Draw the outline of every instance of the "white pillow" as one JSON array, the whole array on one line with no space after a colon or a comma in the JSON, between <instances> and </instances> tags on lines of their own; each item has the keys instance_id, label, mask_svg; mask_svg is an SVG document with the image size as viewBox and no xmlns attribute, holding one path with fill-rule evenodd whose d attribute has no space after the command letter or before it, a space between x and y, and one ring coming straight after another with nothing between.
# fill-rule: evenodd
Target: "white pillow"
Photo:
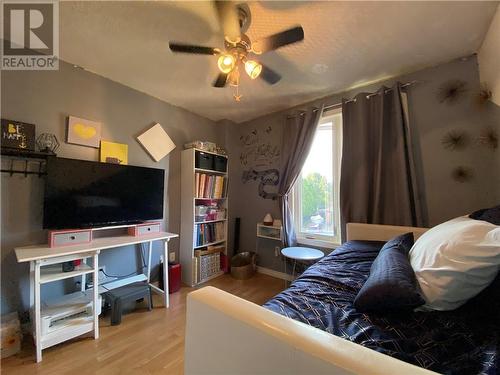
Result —
<instances>
[{"instance_id":1,"label":"white pillow","mask_svg":"<svg viewBox=\"0 0 500 375\"><path fill-rule=\"evenodd\" d=\"M411 249L409 254L411 263L426 303L422 308L433 310L452 310L458 308L485 288L492 282L498 273L500 262L500 227L484 221L471 219L467 217L460 217L448 221L430 229L417 240Z\"/></svg>"}]
</instances>

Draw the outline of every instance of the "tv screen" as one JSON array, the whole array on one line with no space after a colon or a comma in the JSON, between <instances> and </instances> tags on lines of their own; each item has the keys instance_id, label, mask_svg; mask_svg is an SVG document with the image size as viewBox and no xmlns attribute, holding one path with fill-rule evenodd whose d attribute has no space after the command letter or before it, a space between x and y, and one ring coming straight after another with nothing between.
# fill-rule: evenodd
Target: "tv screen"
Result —
<instances>
[{"instance_id":1,"label":"tv screen","mask_svg":"<svg viewBox=\"0 0 500 375\"><path fill-rule=\"evenodd\" d=\"M63 229L86 228L112 225L133 224L148 220L162 219L163 215L164 189L164 170L158 169L87 161L54 157L49 157L47 163L47 175L45 187L43 227L47 229Z\"/></svg>"}]
</instances>

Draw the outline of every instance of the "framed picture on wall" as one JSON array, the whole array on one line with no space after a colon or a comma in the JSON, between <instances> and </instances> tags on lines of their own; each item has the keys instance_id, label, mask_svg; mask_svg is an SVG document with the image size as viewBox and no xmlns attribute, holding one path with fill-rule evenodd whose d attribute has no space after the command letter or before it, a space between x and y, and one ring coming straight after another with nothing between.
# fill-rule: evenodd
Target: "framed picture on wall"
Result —
<instances>
[{"instance_id":1,"label":"framed picture on wall","mask_svg":"<svg viewBox=\"0 0 500 375\"><path fill-rule=\"evenodd\" d=\"M101 136L101 123L72 116L69 116L68 120L67 129L67 137L66 142L72 144L90 147L99 148L100 144Z\"/></svg>"},{"instance_id":2,"label":"framed picture on wall","mask_svg":"<svg viewBox=\"0 0 500 375\"><path fill-rule=\"evenodd\" d=\"M1 146L4 147L16 149L21 149L29 151L35 151L35 125L18 121L11 120L5 119L1 119Z\"/></svg>"}]
</instances>

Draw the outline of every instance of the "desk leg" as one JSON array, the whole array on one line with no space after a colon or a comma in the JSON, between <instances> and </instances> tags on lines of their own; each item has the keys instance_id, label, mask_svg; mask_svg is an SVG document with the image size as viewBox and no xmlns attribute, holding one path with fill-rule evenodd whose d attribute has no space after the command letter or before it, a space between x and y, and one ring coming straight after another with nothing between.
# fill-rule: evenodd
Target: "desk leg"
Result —
<instances>
[{"instance_id":1,"label":"desk leg","mask_svg":"<svg viewBox=\"0 0 500 375\"><path fill-rule=\"evenodd\" d=\"M99 280L98 273L99 275L98 266L98 258L99 250L93 256L93 265L94 269L93 274L93 286L94 284L93 293L93 311L94 333L94 339L99 339L99 317L97 311L98 311L99 291Z\"/></svg>"},{"instance_id":2,"label":"desk leg","mask_svg":"<svg viewBox=\"0 0 500 375\"><path fill-rule=\"evenodd\" d=\"M169 306L169 290L168 263L168 258L169 260L168 253L168 240L165 240L164 245L164 252L163 256L164 260L163 269L164 291L164 304L167 309Z\"/></svg>"},{"instance_id":3,"label":"desk leg","mask_svg":"<svg viewBox=\"0 0 500 375\"><path fill-rule=\"evenodd\" d=\"M148 255L147 272L147 281L149 284L150 280L151 265L152 251L152 241L149 241L148 244Z\"/></svg>"},{"instance_id":4,"label":"desk leg","mask_svg":"<svg viewBox=\"0 0 500 375\"><path fill-rule=\"evenodd\" d=\"M36 354L36 362L40 362L42 359L41 334L41 313L40 290L40 262L35 260L34 269L34 314L35 328L34 332L35 336Z\"/></svg>"},{"instance_id":5,"label":"desk leg","mask_svg":"<svg viewBox=\"0 0 500 375\"><path fill-rule=\"evenodd\" d=\"M34 338L35 334L35 316L34 312L35 304L35 263L34 261L30 261L29 279L30 293L30 300L29 304L30 308L29 310L29 314L31 325L31 331Z\"/></svg>"}]
</instances>

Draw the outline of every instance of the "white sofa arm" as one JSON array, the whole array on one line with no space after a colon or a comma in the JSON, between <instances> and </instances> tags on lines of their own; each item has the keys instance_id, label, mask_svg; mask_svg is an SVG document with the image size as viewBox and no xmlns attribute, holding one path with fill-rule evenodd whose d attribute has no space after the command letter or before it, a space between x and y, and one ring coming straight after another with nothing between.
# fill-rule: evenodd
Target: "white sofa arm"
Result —
<instances>
[{"instance_id":1,"label":"white sofa arm","mask_svg":"<svg viewBox=\"0 0 500 375\"><path fill-rule=\"evenodd\" d=\"M364 240L387 241L396 236L413 231L415 241L416 240L429 229L425 228L406 226L397 226L373 224L355 223L347 223L346 231L347 235L347 240Z\"/></svg>"},{"instance_id":2,"label":"white sofa arm","mask_svg":"<svg viewBox=\"0 0 500 375\"><path fill-rule=\"evenodd\" d=\"M335 336L310 326L279 315L262 307L213 287L206 287L191 293L187 296L187 315L185 353L185 375L212 374L221 375L225 374L232 375L246 374L251 375L298 374L321 374L335 375L346 374L376 374L421 375L434 373L390 357Z\"/></svg>"}]
</instances>

